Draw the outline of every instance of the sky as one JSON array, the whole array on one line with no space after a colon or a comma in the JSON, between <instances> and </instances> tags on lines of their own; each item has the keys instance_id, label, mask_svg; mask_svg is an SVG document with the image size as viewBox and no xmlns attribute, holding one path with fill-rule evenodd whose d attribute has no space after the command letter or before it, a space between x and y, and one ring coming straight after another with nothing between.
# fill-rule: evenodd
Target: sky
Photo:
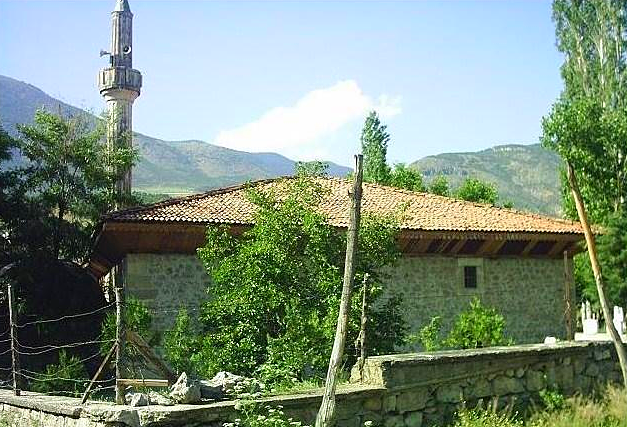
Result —
<instances>
[{"instance_id":1,"label":"sky","mask_svg":"<svg viewBox=\"0 0 627 427\"><path fill-rule=\"evenodd\" d=\"M501 143L537 144L543 118L563 88L558 71L563 58L556 49L550 1L418 1L414 2L240 1L129 0L134 16L133 66L143 73L143 88L133 110L134 131L167 140L195 139L239 150L258 152L277 152L296 160L324 159L352 166L352 156L360 151L359 132L370 109L378 111L391 136L388 161L410 163L427 155L481 150ZM106 58L99 58L100 49L109 50L110 16L115 0L0 0L0 74L25 81L72 105L101 113L105 105L96 88L96 72L107 64Z\"/></svg>"}]
</instances>

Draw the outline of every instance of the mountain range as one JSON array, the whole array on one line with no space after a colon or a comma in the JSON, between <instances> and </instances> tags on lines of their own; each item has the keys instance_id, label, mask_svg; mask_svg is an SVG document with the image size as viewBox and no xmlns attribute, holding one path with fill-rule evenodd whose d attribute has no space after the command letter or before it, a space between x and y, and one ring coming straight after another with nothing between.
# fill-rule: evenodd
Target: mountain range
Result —
<instances>
[{"instance_id":1,"label":"mountain range","mask_svg":"<svg viewBox=\"0 0 627 427\"><path fill-rule=\"evenodd\" d=\"M133 171L133 186L136 190L153 193L184 194L240 183L250 180L293 174L295 162L277 153L251 153L229 149L198 140L167 141L134 132L134 145L139 149L140 159ZM440 173L448 178L452 188L457 187L465 178L474 177L493 183L497 186L501 201L511 201L516 208L555 215L560 213L559 202L560 198L558 173L559 157L554 153L546 150L538 144L526 145L499 145L479 152L459 153L449 153L426 157L409 164L422 172L427 182ZM36 110L43 107L51 111L71 115L81 114L85 112L52 97L36 87L12 78L0 75L0 125L12 135L17 135L15 125L19 123L31 123ZM350 168L330 163L329 174L336 176L345 176Z\"/></svg>"}]
</instances>

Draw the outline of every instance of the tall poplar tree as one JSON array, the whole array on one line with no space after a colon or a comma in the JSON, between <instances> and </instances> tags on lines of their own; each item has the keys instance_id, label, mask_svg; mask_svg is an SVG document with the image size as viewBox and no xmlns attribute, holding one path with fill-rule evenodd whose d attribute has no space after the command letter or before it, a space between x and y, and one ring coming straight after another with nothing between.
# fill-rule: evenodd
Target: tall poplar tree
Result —
<instances>
[{"instance_id":1,"label":"tall poplar tree","mask_svg":"<svg viewBox=\"0 0 627 427\"><path fill-rule=\"evenodd\" d=\"M557 47L566 56L561 70L565 87L549 116L543 119L543 130L542 141L544 145L557 151L565 161L568 190L564 189L565 201L566 212L572 215L574 206L585 233L586 243L599 301L602 307L607 329L614 343L622 370L624 383L627 388L627 352L611 320L610 303L606 295L605 276L602 271L594 237L587 217L598 223L606 222L613 215L625 214L627 178L627 100L625 91L627 84L627 48L627 2L623 0L553 0L553 17L556 24Z\"/></svg>"},{"instance_id":2,"label":"tall poplar tree","mask_svg":"<svg viewBox=\"0 0 627 427\"><path fill-rule=\"evenodd\" d=\"M362 153L364 157L363 178L365 182L369 182L383 184L389 184L391 172L390 168L387 164L387 149L390 138L386 125L382 125L378 115L375 111L371 111L365 121L361 136Z\"/></svg>"}]
</instances>

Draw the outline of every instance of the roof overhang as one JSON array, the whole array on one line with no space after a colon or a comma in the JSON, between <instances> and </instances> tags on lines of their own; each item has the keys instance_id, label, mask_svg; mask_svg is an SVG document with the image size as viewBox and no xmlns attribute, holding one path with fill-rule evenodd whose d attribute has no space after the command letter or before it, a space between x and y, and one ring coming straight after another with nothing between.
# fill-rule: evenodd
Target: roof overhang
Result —
<instances>
[{"instance_id":1,"label":"roof overhang","mask_svg":"<svg viewBox=\"0 0 627 427\"><path fill-rule=\"evenodd\" d=\"M402 229L398 239L400 248L405 256L420 256L501 257L560 258L565 251L569 257L581 251L583 235L574 233L527 233L430 230L418 230ZM205 244L205 231L208 224L187 222L132 222L104 221L101 226L95 240L89 267L93 274L99 278L105 275L129 253L184 254L195 254L197 249ZM228 226L232 234L240 234L251 226L246 224L222 224Z\"/></svg>"}]
</instances>

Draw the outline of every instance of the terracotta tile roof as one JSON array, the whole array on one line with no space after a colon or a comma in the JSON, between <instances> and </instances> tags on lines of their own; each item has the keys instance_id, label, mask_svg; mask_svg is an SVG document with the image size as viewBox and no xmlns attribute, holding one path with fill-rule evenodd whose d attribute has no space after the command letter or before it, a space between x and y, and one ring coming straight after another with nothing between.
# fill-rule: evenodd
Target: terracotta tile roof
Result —
<instances>
[{"instance_id":1,"label":"terracotta tile roof","mask_svg":"<svg viewBox=\"0 0 627 427\"><path fill-rule=\"evenodd\" d=\"M582 234L581 225L575 222L486 205L458 200L426 193L419 193L375 184L363 183L362 211L386 214L396 214L403 206L407 206L402 219L401 228L409 230L488 232ZM253 224L254 205L245 197L246 185L240 185L126 210L111 213L105 217L105 221L153 223L206 223ZM317 182L327 191L320 206L321 211L327 216L331 225L339 227L347 227L350 202L348 195L352 182L337 178L316 178ZM285 189L286 177L254 182L249 185L262 189Z\"/></svg>"}]
</instances>

